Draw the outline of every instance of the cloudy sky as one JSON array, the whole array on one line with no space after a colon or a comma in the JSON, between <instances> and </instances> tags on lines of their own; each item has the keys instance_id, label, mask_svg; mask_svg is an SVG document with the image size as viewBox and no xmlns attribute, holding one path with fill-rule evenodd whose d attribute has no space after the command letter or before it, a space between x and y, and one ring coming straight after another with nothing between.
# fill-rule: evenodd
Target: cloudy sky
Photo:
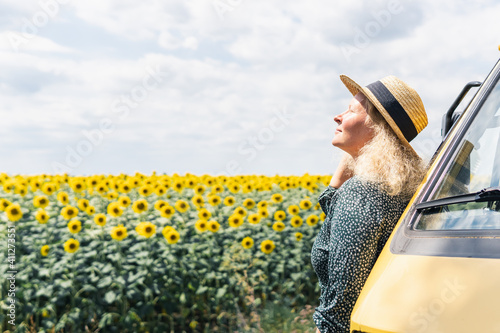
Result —
<instances>
[{"instance_id":1,"label":"cloudy sky","mask_svg":"<svg viewBox=\"0 0 500 333\"><path fill-rule=\"evenodd\" d=\"M346 74L364 85L390 74L400 77L420 93L429 117L429 125L412 144L419 153L428 159L439 143L441 118L465 83L472 80L483 80L500 56L499 2L494 0L399 1L395 0L348 1L304 0L161 0L145 1L123 0L57 0L23 1L0 0L0 171L11 174L68 173L76 175L143 172L213 174L332 174L342 153L330 145L335 127L333 116L344 111L351 97L338 78L340 74Z\"/></svg>"}]
</instances>

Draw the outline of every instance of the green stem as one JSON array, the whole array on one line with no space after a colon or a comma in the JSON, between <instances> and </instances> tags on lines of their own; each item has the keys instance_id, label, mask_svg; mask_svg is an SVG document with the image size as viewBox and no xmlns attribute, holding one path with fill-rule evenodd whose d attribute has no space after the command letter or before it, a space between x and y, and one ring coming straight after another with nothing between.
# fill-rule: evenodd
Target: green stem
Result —
<instances>
[{"instance_id":1,"label":"green stem","mask_svg":"<svg viewBox=\"0 0 500 333\"><path fill-rule=\"evenodd\" d=\"M121 273L122 269L122 257L123 257L121 245L120 242L122 241L118 241L116 242L117 246L117 253L119 254L118 265L119 274Z\"/></svg>"},{"instance_id":2,"label":"green stem","mask_svg":"<svg viewBox=\"0 0 500 333\"><path fill-rule=\"evenodd\" d=\"M125 290L125 286L121 286L120 291L121 295L122 313L122 319L124 319L127 313L127 300ZM118 265L118 276L121 276L122 266L122 261L123 255L121 246L120 241L117 241L117 253L119 254Z\"/></svg>"},{"instance_id":3,"label":"green stem","mask_svg":"<svg viewBox=\"0 0 500 333\"><path fill-rule=\"evenodd\" d=\"M75 308L75 298L77 290L75 287L75 279L76 265L75 254L71 254L72 268L72 287L73 291L71 299L71 309Z\"/></svg>"}]
</instances>

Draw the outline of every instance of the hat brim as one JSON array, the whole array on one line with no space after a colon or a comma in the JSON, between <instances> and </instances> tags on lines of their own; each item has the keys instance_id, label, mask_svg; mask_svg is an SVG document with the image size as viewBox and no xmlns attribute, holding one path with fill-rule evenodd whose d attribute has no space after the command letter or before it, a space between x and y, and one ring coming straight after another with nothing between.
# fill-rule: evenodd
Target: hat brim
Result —
<instances>
[{"instance_id":1,"label":"hat brim","mask_svg":"<svg viewBox=\"0 0 500 333\"><path fill-rule=\"evenodd\" d=\"M357 83L349 77L345 75L340 75L340 79L351 93L354 97L358 93L362 93L375 107L384 118L405 147L411 150L414 154L418 156L416 152L405 137L397 125L387 111L369 89L363 87Z\"/></svg>"}]
</instances>

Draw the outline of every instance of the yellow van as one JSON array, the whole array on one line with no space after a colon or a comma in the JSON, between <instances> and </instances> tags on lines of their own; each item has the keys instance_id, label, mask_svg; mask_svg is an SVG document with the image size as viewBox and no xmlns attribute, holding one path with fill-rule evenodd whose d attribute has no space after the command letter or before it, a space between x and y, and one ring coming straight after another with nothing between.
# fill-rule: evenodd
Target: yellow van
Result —
<instances>
[{"instance_id":1,"label":"yellow van","mask_svg":"<svg viewBox=\"0 0 500 333\"><path fill-rule=\"evenodd\" d=\"M451 332L486 333L500 332L500 59L482 84L474 81L466 86L444 118L442 131L444 138L433 159L428 174L400 219L365 284L351 315L351 333L369 332L373 333L414 332L445 333ZM454 110L471 86L480 87L464 111L458 117Z\"/></svg>"}]
</instances>

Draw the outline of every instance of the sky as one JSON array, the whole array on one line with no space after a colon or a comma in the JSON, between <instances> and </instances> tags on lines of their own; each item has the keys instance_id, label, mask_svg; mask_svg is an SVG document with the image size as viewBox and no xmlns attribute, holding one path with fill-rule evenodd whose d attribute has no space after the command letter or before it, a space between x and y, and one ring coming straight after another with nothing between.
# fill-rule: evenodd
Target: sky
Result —
<instances>
[{"instance_id":1,"label":"sky","mask_svg":"<svg viewBox=\"0 0 500 333\"><path fill-rule=\"evenodd\" d=\"M29 175L68 173L72 175L143 173L234 175L239 174L292 175L333 173L343 153L330 144L336 126L332 117L344 111L352 97L338 78L345 73L363 86L389 75L395 75L413 87L422 97L430 123L411 144L424 159L430 159L440 142L441 119L465 84L474 80L483 81L500 56L499 2L494 0L465 1L461 0L423 1L375 0L370 1L282 0L156 0L152 1L114 0L51 0L29 1L0 0L0 172Z\"/></svg>"}]
</instances>

